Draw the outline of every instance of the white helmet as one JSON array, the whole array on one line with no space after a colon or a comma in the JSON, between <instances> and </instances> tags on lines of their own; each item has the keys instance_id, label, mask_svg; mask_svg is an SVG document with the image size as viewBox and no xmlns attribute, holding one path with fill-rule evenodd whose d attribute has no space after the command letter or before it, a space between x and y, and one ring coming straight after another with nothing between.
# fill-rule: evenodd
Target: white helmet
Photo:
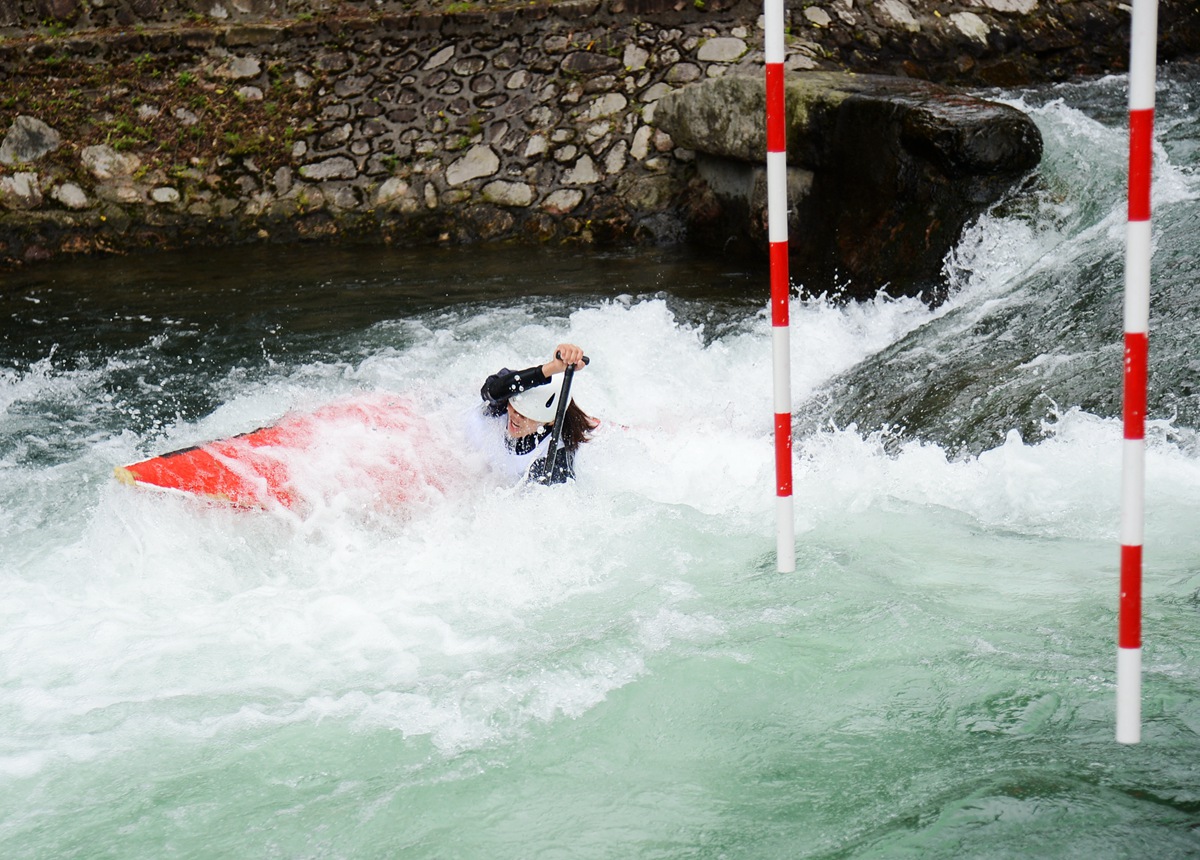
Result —
<instances>
[{"instance_id":1,"label":"white helmet","mask_svg":"<svg viewBox=\"0 0 1200 860\"><path fill-rule=\"evenodd\" d=\"M557 413L564 378L564 374L554 374L549 383L527 389L511 397L509 402L518 413L527 418L542 424L553 422Z\"/></svg>"}]
</instances>

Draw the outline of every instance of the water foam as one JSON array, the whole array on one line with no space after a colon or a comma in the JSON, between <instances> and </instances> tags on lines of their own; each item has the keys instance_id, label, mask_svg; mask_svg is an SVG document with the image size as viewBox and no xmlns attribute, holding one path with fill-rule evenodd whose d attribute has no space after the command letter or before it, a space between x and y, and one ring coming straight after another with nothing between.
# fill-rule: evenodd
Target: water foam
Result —
<instances>
[{"instance_id":1,"label":"water foam","mask_svg":"<svg viewBox=\"0 0 1200 860\"><path fill-rule=\"evenodd\" d=\"M414 511L368 510L358 487L336 488L335 470L309 474L329 501L299 517L279 511L249 514L104 484L81 532L64 531L48 546L31 530L6 563L5 654L25 684L12 715L24 728L5 751L8 772L27 776L58 758L76 759L137 744L146 733L208 738L331 718L426 737L446 753L498 742L558 716L578 717L645 672L648 660L675 642L720 640L728 622L691 608L690 577L708 536L769 545L772 456L766 312L717 338L676 319L661 299L603 301L559 317L528 323L516 309L450 314L402 325L406 343L326 366L307 364L238 389L217 411L195 423L179 422L152 439L167 446L243 429L296 406L371 386L412 388L452 448L466 443L452 423L492 365L532 363L557 339L582 342L597 360L579 375L579 400L609 424L580 455L580 480L572 486L530 491L476 478ZM896 448L880 435L828 429L798 441L797 487L802 533L895 505L957 512L984 527L1043 537L1106 539L1114 533L1116 470L1094 467L1114 450L1112 422L1074 410L1065 413L1045 441L1028 445L1016 434L978 457L955 461L936 445L911 440ZM794 378L805 393L942 313L882 296L873 302L842 306L821 299L794 303ZM1151 474L1174 482L1174 504L1195 505L1195 460L1166 441L1151 452ZM134 455L145 443L122 433L95 447L63 474L23 472L16 483L73 481L80 470ZM9 384L85 390L96 382L45 368ZM372 441L352 428L331 428L327 445L371 456Z\"/></svg>"}]
</instances>

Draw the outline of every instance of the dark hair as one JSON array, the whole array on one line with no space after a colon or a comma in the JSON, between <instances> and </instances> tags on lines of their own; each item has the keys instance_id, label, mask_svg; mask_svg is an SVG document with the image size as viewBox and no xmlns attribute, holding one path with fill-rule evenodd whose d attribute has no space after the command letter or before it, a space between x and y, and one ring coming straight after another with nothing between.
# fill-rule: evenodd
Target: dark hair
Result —
<instances>
[{"instance_id":1,"label":"dark hair","mask_svg":"<svg viewBox=\"0 0 1200 860\"><path fill-rule=\"evenodd\" d=\"M563 419L564 423L560 437L562 446L571 451L577 449L579 445L591 440L591 432L599 424L598 420L589 416L572 400L569 404Z\"/></svg>"}]
</instances>

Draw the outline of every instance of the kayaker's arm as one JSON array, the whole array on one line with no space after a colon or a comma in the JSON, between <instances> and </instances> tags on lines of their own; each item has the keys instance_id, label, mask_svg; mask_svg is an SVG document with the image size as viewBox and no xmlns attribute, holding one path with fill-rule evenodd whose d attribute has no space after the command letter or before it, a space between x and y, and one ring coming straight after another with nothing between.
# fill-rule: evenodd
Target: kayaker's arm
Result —
<instances>
[{"instance_id":1,"label":"kayaker's arm","mask_svg":"<svg viewBox=\"0 0 1200 860\"><path fill-rule=\"evenodd\" d=\"M543 370L543 366L537 366L514 372L505 368L487 378L481 389L481 398L489 404L505 404L510 397L527 389L544 385L550 380Z\"/></svg>"},{"instance_id":2,"label":"kayaker's arm","mask_svg":"<svg viewBox=\"0 0 1200 860\"><path fill-rule=\"evenodd\" d=\"M547 384L553 375L564 372L568 365L575 365L577 371L584 366L584 352L578 345L564 343L557 346L555 350L555 357L540 366L533 367L518 371L512 371L506 368L487 378L481 390L481 397L491 405L504 403L512 396L528 389Z\"/></svg>"}]
</instances>

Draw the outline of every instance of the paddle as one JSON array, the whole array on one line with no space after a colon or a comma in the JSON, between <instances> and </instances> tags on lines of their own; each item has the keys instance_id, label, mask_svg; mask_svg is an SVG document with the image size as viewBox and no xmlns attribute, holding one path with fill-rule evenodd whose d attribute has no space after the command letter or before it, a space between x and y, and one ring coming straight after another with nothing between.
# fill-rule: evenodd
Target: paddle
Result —
<instances>
[{"instance_id":1,"label":"paddle","mask_svg":"<svg viewBox=\"0 0 1200 860\"><path fill-rule=\"evenodd\" d=\"M542 485L549 484L555 462L564 421L566 411L570 401L570 391L575 365L570 363L565 368L563 382L547 453L543 460L535 464L531 471L535 475L534 480ZM590 359L586 355L581 358L585 365L590 364ZM556 352L556 358L561 359L561 355Z\"/></svg>"}]
</instances>

